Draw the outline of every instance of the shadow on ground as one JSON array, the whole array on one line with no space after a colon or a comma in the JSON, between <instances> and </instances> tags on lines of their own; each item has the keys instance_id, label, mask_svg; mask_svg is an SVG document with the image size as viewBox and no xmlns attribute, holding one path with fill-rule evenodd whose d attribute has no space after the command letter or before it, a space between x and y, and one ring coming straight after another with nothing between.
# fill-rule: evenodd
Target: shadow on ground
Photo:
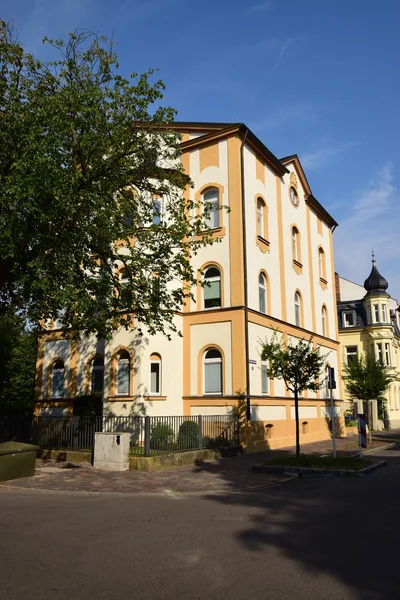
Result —
<instances>
[{"instance_id":1,"label":"shadow on ground","mask_svg":"<svg viewBox=\"0 0 400 600\"><path fill-rule=\"evenodd\" d=\"M329 574L352 589L356 598L371 600L398 597L398 538L400 534L400 525L398 515L398 499L400 488L400 453L398 447L387 449L384 453L390 465L366 477L294 480L268 489L250 490L246 493L237 494L238 462L233 468L232 459L198 465L198 472L219 470L220 478L224 478L231 493L207 496L204 501L254 508L247 527L235 535L236 542L256 555L267 549L278 551L291 561L296 561L312 575ZM261 462L259 454L242 459L244 469L248 467L249 462L257 463Z\"/></svg>"}]
</instances>

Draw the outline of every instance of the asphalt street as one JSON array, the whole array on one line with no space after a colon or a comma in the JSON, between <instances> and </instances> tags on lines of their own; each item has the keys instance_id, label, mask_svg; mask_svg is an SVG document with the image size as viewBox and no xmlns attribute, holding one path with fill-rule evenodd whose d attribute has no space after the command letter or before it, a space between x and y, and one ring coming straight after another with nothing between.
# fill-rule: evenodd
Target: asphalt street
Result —
<instances>
[{"instance_id":1,"label":"asphalt street","mask_svg":"<svg viewBox=\"0 0 400 600\"><path fill-rule=\"evenodd\" d=\"M398 541L400 536L399 502L400 482L400 448L396 447L381 451L378 456L388 459L389 465L364 478L348 478L296 480L255 491L236 494L232 480L232 491L221 495L206 494L192 495L101 494L33 492L0 489L0 600L104 600L128 598L149 599L253 599L300 600L304 599L367 600L400 598Z\"/></svg>"}]
</instances>

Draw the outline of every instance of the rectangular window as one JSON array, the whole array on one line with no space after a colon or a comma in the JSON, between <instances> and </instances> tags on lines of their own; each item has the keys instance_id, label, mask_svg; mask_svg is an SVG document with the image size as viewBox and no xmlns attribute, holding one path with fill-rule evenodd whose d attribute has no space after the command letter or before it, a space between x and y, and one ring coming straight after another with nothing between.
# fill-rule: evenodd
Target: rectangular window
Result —
<instances>
[{"instance_id":1,"label":"rectangular window","mask_svg":"<svg viewBox=\"0 0 400 600\"><path fill-rule=\"evenodd\" d=\"M161 223L162 217L162 203L161 199L153 199L153 216L152 221L154 225L158 225Z\"/></svg>"},{"instance_id":2,"label":"rectangular window","mask_svg":"<svg viewBox=\"0 0 400 600\"><path fill-rule=\"evenodd\" d=\"M347 311L343 312L343 326L346 327L353 327L355 324L354 312L352 311Z\"/></svg>"},{"instance_id":3,"label":"rectangular window","mask_svg":"<svg viewBox=\"0 0 400 600\"><path fill-rule=\"evenodd\" d=\"M259 291L259 300L260 312L264 313L265 315L266 311L265 293L265 289L264 288L260 286Z\"/></svg>"},{"instance_id":4,"label":"rectangular window","mask_svg":"<svg viewBox=\"0 0 400 600\"><path fill-rule=\"evenodd\" d=\"M295 306L295 322L296 326L300 327L301 326L300 309L300 305L296 303Z\"/></svg>"},{"instance_id":5,"label":"rectangular window","mask_svg":"<svg viewBox=\"0 0 400 600\"><path fill-rule=\"evenodd\" d=\"M261 375L262 391L262 395L268 395L268 382L267 367L267 363L263 361L261 364Z\"/></svg>"},{"instance_id":6,"label":"rectangular window","mask_svg":"<svg viewBox=\"0 0 400 600\"><path fill-rule=\"evenodd\" d=\"M350 347L346 347L346 356L347 364L348 364L352 362L356 362L358 358L358 350L357 346L348 346Z\"/></svg>"},{"instance_id":7,"label":"rectangular window","mask_svg":"<svg viewBox=\"0 0 400 600\"><path fill-rule=\"evenodd\" d=\"M204 365L204 390L206 394L222 394L222 364L219 360L218 362L209 362Z\"/></svg>"},{"instance_id":8,"label":"rectangular window","mask_svg":"<svg viewBox=\"0 0 400 600\"><path fill-rule=\"evenodd\" d=\"M379 309L379 304L375 304L374 307L374 319L375 323L379 323L380 322Z\"/></svg>"},{"instance_id":9,"label":"rectangular window","mask_svg":"<svg viewBox=\"0 0 400 600\"><path fill-rule=\"evenodd\" d=\"M159 361L156 362L151 362L150 367L150 395L161 395L161 365Z\"/></svg>"},{"instance_id":10,"label":"rectangular window","mask_svg":"<svg viewBox=\"0 0 400 600\"><path fill-rule=\"evenodd\" d=\"M376 344L377 352L377 358L380 363L383 364L383 356L382 347L382 343L378 343Z\"/></svg>"},{"instance_id":11,"label":"rectangular window","mask_svg":"<svg viewBox=\"0 0 400 600\"><path fill-rule=\"evenodd\" d=\"M387 323L387 311L386 306L384 303L382 306L382 321L383 323Z\"/></svg>"},{"instance_id":12,"label":"rectangular window","mask_svg":"<svg viewBox=\"0 0 400 600\"><path fill-rule=\"evenodd\" d=\"M391 363L390 358L390 345L389 343L385 343L385 355L386 365L389 366L390 366Z\"/></svg>"},{"instance_id":13,"label":"rectangular window","mask_svg":"<svg viewBox=\"0 0 400 600\"><path fill-rule=\"evenodd\" d=\"M208 285L204 285L204 308L215 308L221 306L221 284L220 279L213 281L208 281Z\"/></svg>"},{"instance_id":14,"label":"rectangular window","mask_svg":"<svg viewBox=\"0 0 400 600\"><path fill-rule=\"evenodd\" d=\"M51 396L54 398L62 398L64 394L64 369L55 369L53 372L52 381L52 385Z\"/></svg>"},{"instance_id":15,"label":"rectangular window","mask_svg":"<svg viewBox=\"0 0 400 600\"><path fill-rule=\"evenodd\" d=\"M129 379L130 361L127 359L119 359L118 362L117 390L117 395L129 395Z\"/></svg>"}]
</instances>

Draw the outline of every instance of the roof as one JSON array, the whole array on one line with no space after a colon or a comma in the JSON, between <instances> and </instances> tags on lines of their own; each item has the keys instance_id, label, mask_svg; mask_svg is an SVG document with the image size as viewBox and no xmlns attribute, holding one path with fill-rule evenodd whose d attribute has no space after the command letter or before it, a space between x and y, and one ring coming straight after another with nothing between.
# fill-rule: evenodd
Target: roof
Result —
<instances>
[{"instance_id":1,"label":"roof","mask_svg":"<svg viewBox=\"0 0 400 600\"><path fill-rule=\"evenodd\" d=\"M191 139L181 143L181 150L187 150L197 148L203 145L207 145L219 139L238 135L243 139L247 132L246 142L258 155L262 156L268 165L273 169L275 173L281 176L289 172L284 165L244 123L235 123L233 124L226 124L226 127L220 128L216 128L216 130L202 136ZM200 126L197 122L195 125ZM203 130L207 130L206 126ZM172 125L175 127L175 123ZM189 124L184 124L188 126Z\"/></svg>"},{"instance_id":2,"label":"roof","mask_svg":"<svg viewBox=\"0 0 400 600\"><path fill-rule=\"evenodd\" d=\"M368 277L364 283L364 287L367 292L367 295L387 295L388 281L381 275L376 266L376 262L373 254L372 263L372 268L370 273Z\"/></svg>"}]
</instances>

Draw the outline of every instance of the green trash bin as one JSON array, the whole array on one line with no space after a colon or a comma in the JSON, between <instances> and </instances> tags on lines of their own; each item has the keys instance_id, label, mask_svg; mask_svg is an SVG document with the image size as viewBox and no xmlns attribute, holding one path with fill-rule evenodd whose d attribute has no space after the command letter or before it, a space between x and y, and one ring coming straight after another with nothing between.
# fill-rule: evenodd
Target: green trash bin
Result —
<instances>
[{"instance_id":1,"label":"green trash bin","mask_svg":"<svg viewBox=\"0 0 400 600\"><path fill-rule=\"evenodd\" d=\"M35 472L35 464L37 453L39 447L34 445L16 442L6 442L1 444L0 445L0 482L20 478L33 476Z\"/></svg>"}]
</instances>

